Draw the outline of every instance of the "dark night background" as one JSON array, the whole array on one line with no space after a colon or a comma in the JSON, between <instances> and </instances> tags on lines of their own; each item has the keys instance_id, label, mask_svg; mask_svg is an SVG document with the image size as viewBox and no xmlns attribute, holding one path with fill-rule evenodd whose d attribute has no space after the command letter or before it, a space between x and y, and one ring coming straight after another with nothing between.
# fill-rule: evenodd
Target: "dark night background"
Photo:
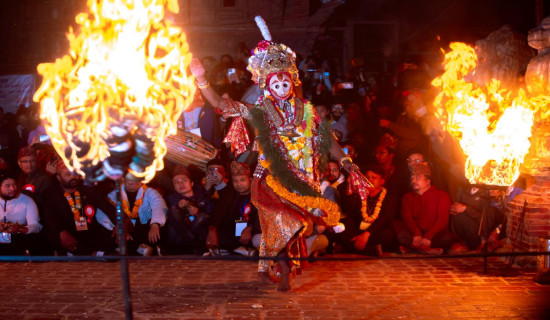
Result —
<instances>
[{"instance_id":1,"label":"dark night background","mask_svg":"<svg viewBox=\"0 0 550 320\"><path fill-rule=\"evenodd\" d=\"M541 18L550 15L550 0L347 0L344 4L340 5L323 25L325 32L318 39L318 43L327 54L340 55L344 46L351 46L352 56L363 56L374 66L390 58L393 62L385 64L384 68L391 72L397 62L408 60L431 60L438 54L439 48L444 47L451 41L462 41L472 43L476 40L484 38L491 32L507 24L524 34L537 26ZM0 36L2 44L0 50L0 74L27 73L35 73L37 63L51 61L65 53L67 45L65 34L70 24L74 25L74 17L76 13L83 11L86 4L86 0L1 0L0 5ZM342 36L345 25L355 24L352 40ZM321 0L309 0L310 13L314 13L321 4ZM235 0L237 5L243 0Z\"/></svg>"}]
</instances>

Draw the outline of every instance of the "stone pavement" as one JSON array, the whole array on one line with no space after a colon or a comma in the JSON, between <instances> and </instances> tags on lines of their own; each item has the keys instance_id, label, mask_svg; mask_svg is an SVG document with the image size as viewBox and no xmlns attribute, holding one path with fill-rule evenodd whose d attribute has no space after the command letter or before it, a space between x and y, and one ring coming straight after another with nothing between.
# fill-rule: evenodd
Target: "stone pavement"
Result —
<instances>
[{"instance_id":1,"label":"stone pavement","mask_svg":"<svg viewBox=\"0 0 550 320\"><path fill-rule=\"evenodd\" d=\"M533 283L534 270L512 269L517 273L512 276L505 276L503 271L510 271L502 259L490 258L488 274L484 274L481 258L406 260L331 261L313 262L302 275L295 278L292 293L277 293L274 285L257 281L255 261L182 260L130 261L131 284L134 319L273 319L277 320L306 319L521 319L550 319L550 286ZM121 288L120 264L116 262L48 262L40 263L18 262L14 263L0 263L0 271L3 276L0 293L0 319L124 319L123 295ZM330 256L335 258L348 256Z\"/></svg>"}]
</instances>

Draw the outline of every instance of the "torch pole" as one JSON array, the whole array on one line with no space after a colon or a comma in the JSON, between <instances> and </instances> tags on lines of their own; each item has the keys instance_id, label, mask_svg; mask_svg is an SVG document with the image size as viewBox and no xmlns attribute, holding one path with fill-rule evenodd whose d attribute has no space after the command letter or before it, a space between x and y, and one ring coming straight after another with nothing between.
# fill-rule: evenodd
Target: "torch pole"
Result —
<instances>
[{"instance_id":1,"label":"torch pole","mask_svg":"<svg viewBox=\"0 0 550 320\"><path fill-rule=\"evenodd\" d=\"M118 240L120 253L121 273L122 279L125 310L126 320L132 320L133 318L130 290L129 276L127 254L126 227L125 220L125 216L122 211L121 190L121 186L120 179L116 179L116 205Z\"/></svg>"}]
</instances>

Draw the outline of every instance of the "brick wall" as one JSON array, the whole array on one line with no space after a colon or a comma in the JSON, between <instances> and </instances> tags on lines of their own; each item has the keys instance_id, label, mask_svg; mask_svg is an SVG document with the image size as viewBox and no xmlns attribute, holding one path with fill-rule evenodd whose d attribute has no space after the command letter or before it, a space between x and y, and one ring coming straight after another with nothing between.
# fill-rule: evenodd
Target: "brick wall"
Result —
<instances>
[{"instance_id":1,"label":"brick wall","mask_svg":"<svg viewBox=\"0 0 550 320\"><path fill-rule=\"evenodd\" d=\"M550 181L538 180L535 184L527 189L523 194L519 195L507 205L506 211L508 222L507 235L513 245L515 243L517 251L538 251L538 242L540 237L550 237Z\"/></svg>"}]
</instances>

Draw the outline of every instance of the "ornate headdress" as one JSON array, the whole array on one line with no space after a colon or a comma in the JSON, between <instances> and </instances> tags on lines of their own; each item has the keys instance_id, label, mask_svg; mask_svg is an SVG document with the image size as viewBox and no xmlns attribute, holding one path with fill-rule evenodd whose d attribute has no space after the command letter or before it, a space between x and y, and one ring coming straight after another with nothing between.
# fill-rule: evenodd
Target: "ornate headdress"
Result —
<instances>
[{"instance_id":1,"label":"ornate headdress","mask_svg":"<svg viewBox=\"0 0 550 320\"><path fill-rule=\"evenodd\" d=\"M296 58L295 54L290 48L283 44L279 44L272 42L271 36L265 22L260 16L256 16L255 20L265 40L260 41L252 53L252 55L248 60L248 64L247 68L252 74L252 80L256 82L262 90L266 88L266 79L268 75L274 72L288 72L291 76L293 83L297 86L301 84L295 62Z\"/></svg>"}]
</instances>

